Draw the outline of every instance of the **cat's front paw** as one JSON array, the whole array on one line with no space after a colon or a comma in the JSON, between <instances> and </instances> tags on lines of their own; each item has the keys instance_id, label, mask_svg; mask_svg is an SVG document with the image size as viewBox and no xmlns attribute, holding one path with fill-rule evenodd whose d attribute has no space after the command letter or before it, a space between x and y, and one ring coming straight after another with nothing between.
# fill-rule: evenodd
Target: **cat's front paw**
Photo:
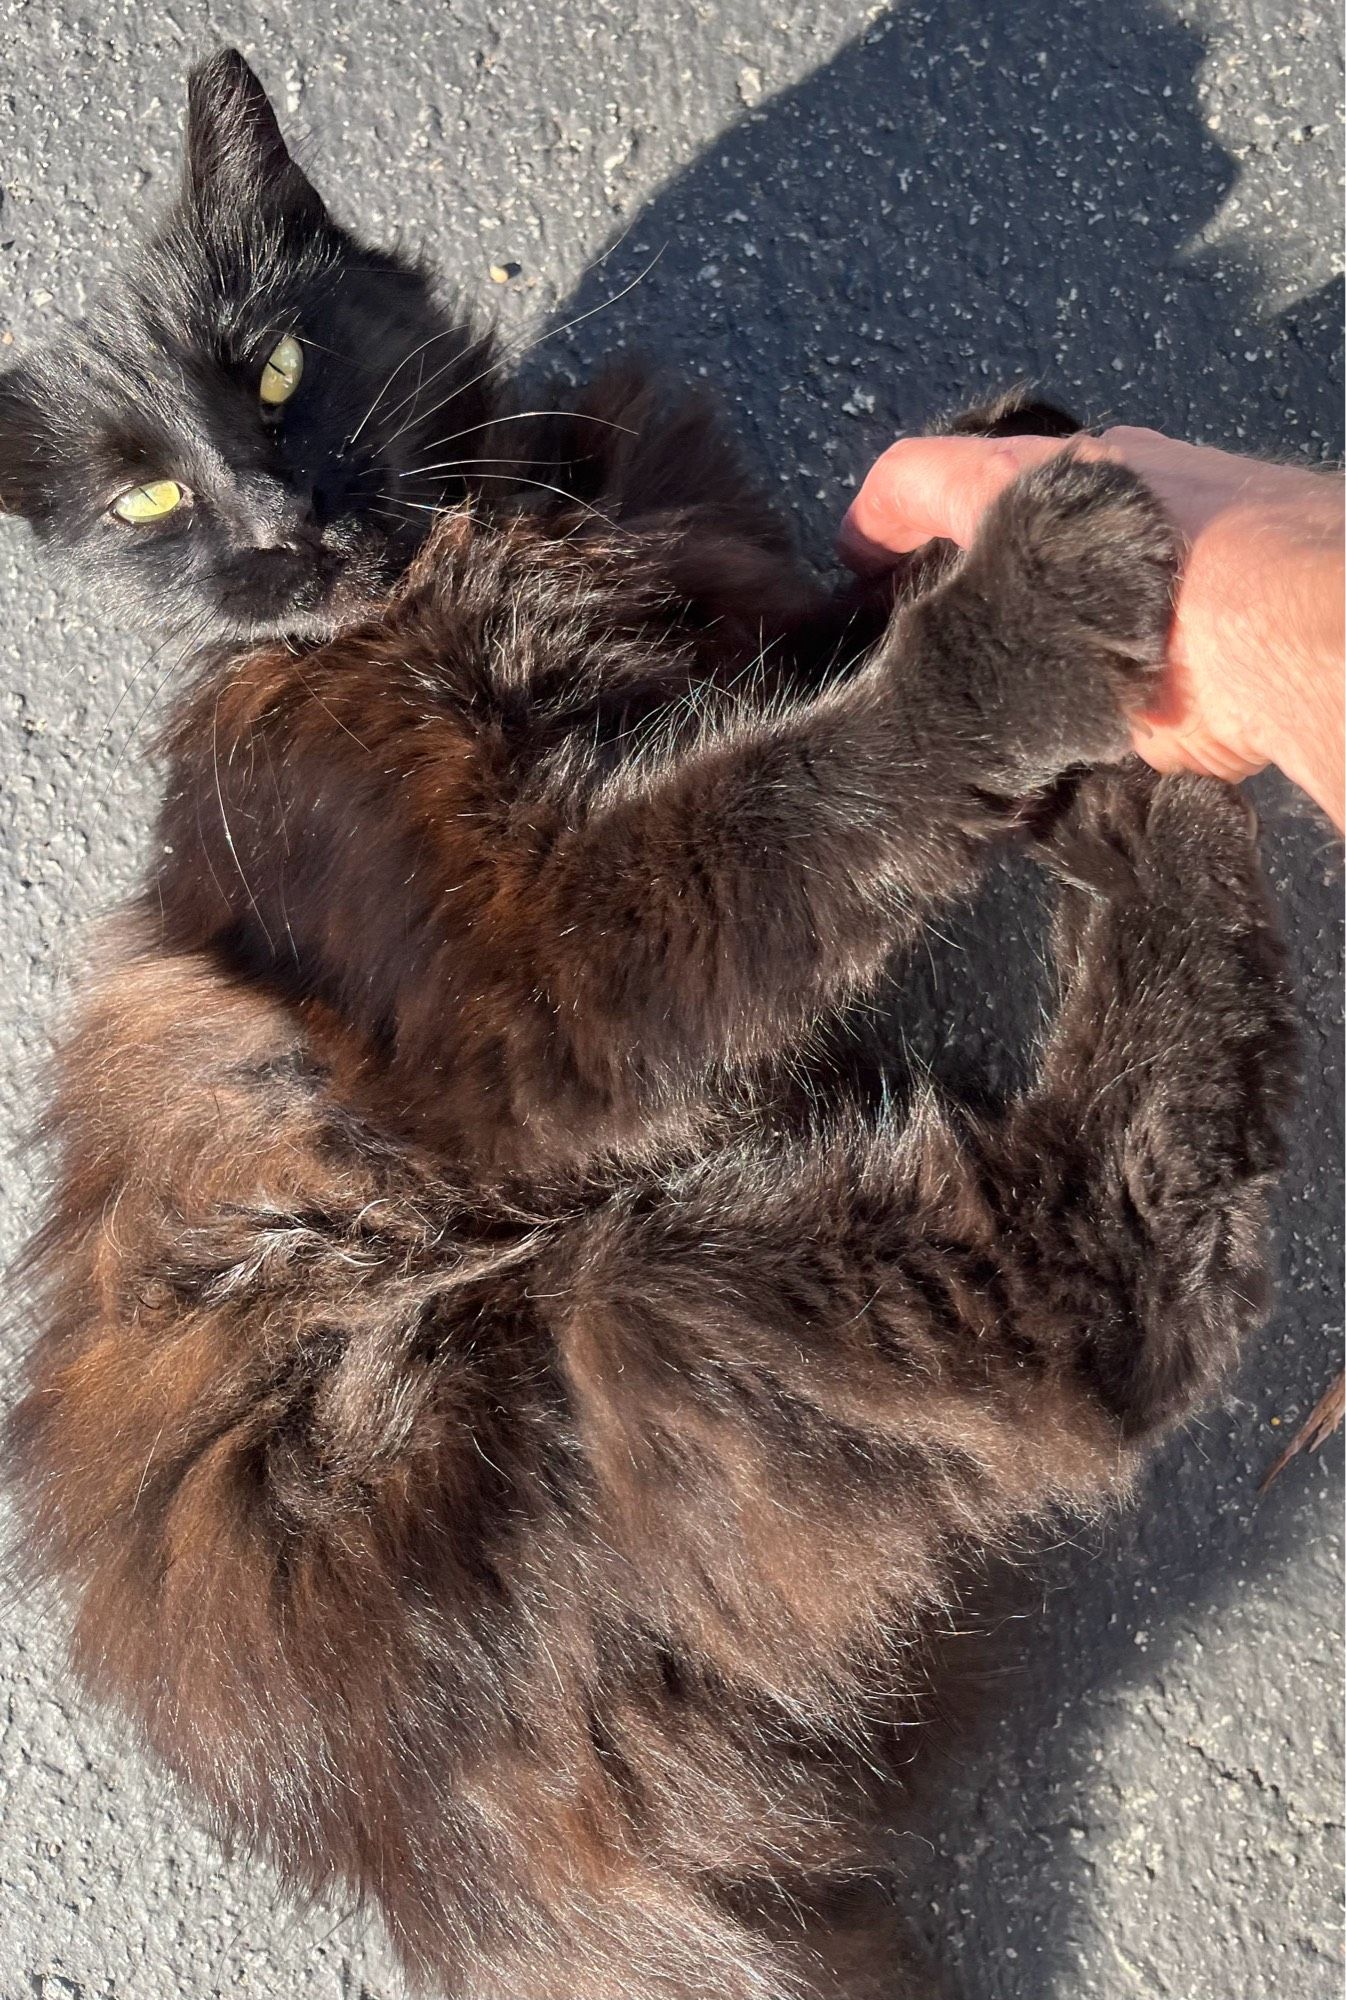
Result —
<instances>
[{"instance_id":1,"label":"cat's front paw","mask_svg":"<svg viewBox=\"0 0 1346 2000\"><path fill-rule=\"evenodd\" d=\"M1024 661L1019 746L1025 768L1047 778L1073 763L1111 762L1124 754L1129 741L1128 716L1154 695L1162 672L1178 574L1178 539L1164 511L1141 479L1115 463L1082 459L1068 451L1017 478L990 510L972 557L983 593L1014 609L1014 626L1030 636L1031 651Z\"/></svg>"},{"instance_id":2,"label":"cat's front paw","mask_svg":"<svg viewBox=\"0 0 1346 2000\"><path fill-rule=\"evenodd\" d=\"M1020 476L1004 496L1003 533L1017 544L1016 554L1030 580L1041 586L1043 614L1069 619L1071 631L1089 636L1114 655L1124 697L1133 701L1148 694L1164 657L1179 559L1175 532L1157 499L1141 479L1118 463L1085 460L1067 452Z\"/></svg>"}]
</instances>

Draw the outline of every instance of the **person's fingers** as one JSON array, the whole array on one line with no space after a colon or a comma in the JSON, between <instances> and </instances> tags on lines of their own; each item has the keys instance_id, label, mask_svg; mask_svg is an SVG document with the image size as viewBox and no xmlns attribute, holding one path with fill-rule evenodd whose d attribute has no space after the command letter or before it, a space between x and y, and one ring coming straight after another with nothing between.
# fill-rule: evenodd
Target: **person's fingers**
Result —
<instances>
[{"instance_id":1,"label":"person's fingers","mask_svg":"<svg viewBox=\"0 0 1346 2000\"><path fill-rule=\"evenodd\" d=\"M1265 767L1263 761L1248 758L1230 749L1201 729L1148 723L1143 717L1136 717L1133 728L1133 745L1138 755L1159 773L1194 772L1230 783L1240 783Z\"/></svg>"},{"instance_id":2,"label":"person's fingers","mask_svg":"<svg viewBox=\"0 0 1346 2000\"><path fill-rule=\"evenodd\" d=\"M1232 783L1240 782L1263 768L1266 760L1234 745L1234 739L1222 733L1202 696L1201 684L1190 668L1180 623L1160 683L1144 709L1132 714L1133 745L1140 756L1160 773L1184 771L1196 772Z\"/></svg>"},{"instance_id":3,"label":"person's fingers","mask_svg":"<svg viewBox=\"0 0 1346 2000\"><path fill-rule=\"evenodd\" d=\"M966 548L974 538L982 515L998 495L1019 473L1058 454L1071 441L1038 437L991 439L955 436L898 440L875 463L843 520L837 547L843 562L863 573L887 567L894 556L908 553L935 539L949 539Z\"/></svg>"},{"instance_id":4,"label":"person's fingers","mask_svg":"<svg viewBox=\"0 0 1346 2000\"><path fill-rule=\"evenodd\" d=\"M1165 728L1152 728L1138 724L1133 730L1133 746L1137 754L1158 773L1165 774L1200 770L1200 766L1186 749L1180 737L1172 730Z\"/></svg>"}]
</instances>

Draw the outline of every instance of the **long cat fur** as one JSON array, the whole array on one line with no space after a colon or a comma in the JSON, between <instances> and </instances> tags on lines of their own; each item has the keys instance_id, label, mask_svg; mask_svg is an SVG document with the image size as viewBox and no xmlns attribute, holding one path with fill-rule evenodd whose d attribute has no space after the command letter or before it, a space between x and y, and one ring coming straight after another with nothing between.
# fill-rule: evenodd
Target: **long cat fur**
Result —
<instances>
[{"instance_id":1,"label":"long cat fur","mask_svg":"<svg viewBox=\"0 0 1346 2000\"><path fill-rule=\"evenodd\" d=\"M1126 472L1066 458L1007 491L966 559L916 562L884 598L831 599L804 572L704 406L625 368L513 443L562 494L471 491L446 504L407 568L329 635L205 654L175 705L155 861L56 1055L50 1211L28 1261L38 1331L7 1443L31 1571L67 1594L75 1668L239 1836L303 1890L353 1889L379 1907L413 1975L463 2000L777 2000L898 1991L893 1961L847 1900L882 1864L881 1777L897 1730L923 1712L926 1638L947 1614L957 1575L1063 1508L1094 1508L1124 1489L1148 1447L1206 1397L1264 1310L1264 1204L1291 1067L1284 976L1247 816L1231 792L1117 761L1164 652L1175 552L1159 508ZM904 1081L898 1018L860 1035L891 953L1025 815L1059 887L1054 948L1061 997L1032 1085L991 1119ZM846 1053L879 1037L878 1082ZM973 421L1011 429L1011 405Z\"/></svg>"}]
</instances>

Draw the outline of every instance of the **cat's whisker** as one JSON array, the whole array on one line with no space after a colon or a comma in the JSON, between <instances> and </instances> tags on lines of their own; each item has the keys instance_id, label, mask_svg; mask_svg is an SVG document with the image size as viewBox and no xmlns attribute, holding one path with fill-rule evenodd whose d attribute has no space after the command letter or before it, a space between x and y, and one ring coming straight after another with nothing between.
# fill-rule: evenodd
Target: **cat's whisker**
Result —
<instances>
[{"instance_id":1,"label":"cat's whisker","mask_svg":"<svg viewBox=\"0 0 1346 2000\"><path fill-rule=\"evenodd\" d=\"M392 423L410 406L411 413L392 435L390 442L396 441L420 421L419 400L426 389L431 388L464 359L472 346L483 352L488 350L489 342L486 337L473 336L469 342L427 378L422 372L415 389L391 407L386 414L386 421ZM507 350L495 357L481 370L464 384L456 384L427 414L432 415L475 387L503 364L508 357ZM363 421L361 428L373 413L372 408ZM347 447L356 441L353 437Z\"/></svg>"},{"instance_id":2,"label":"cat's whisker","mask_svg":"<svg viewBox=\"0 0 1346 2000\"><path fill-rule=\"evenodd\" d=\"M408 525L407 520L402 516L392 512L389 508L375 506L369 510L383 520L392 522L399 529L405 529Z\"/></svg>"},{"instance_id":3,"label":"cat's whisker","mask_svg":"<svg viewBox=\"0 0 1346 2000\"><path fill-rule=\"evenodd\" d=\"M519 417L556 416L594 422L629 436L637 436L636 432L629 427L579 411L518 412ZM468 427L435 441L434 448L440 448L472 435L477 431L494 429L497 424L513 420L507 416ZM410 467L396 473L397 478L411 477L421 472L443 469L443 462L433 462ZM510 460L502 462L527 462L558 465L567 462L560 459L544 460L531 457L529 459ZM356 477L368 477L385 469L375 465Z\"/></svg>"},{"instance_id":4,"label":"cat's whisker","mask_svg":"<svg viewBox=\"0 0 1346 2000\"><path fill-rule=\"evenodd\" d=\"M345 350L338 349L313 339L308 332L304 331L301 336L301 345L325 356L353 367L359 365L359 357ZM288 323L282 323L277 334L278 338L288 330Z\"/></svg>"},{"instance_id":5,"label":"cat's whisker","mask_svg":"<svg viewBox=\"0 0 1346 2000\"><path fill-rule=\"evenodd\" d=\"M588 313L582 315L562 326L545 333L532 343L535 346L541 344L541 341L551 337L552 332L558 333L566 331L571 326L578 324L581 319L589 317L591 313L599 311L607 304L615 304L630 290L639 284L662 255L664 246L660 250L645 268L624 291L618 292L611 300L600 302L599 306L594 308ZM520 358L530 350L526 337L521 347L518 342L507 345L493 362L475 378L454 391L452 395L464 393L470 388L474 387L490 373L492 368L502 366L511 356L511 351L515 350L515 358ZM627 238L634 224L632 221L611 246L582 268L580 275L586 275L589 271L599 268L606 260ZM491 423L497 422L514 421L527 416L545 416L556 415L560 416L579 415L584 413L574 412L544 411L540 412L527 412L508 414L487 421ZM468 351L464 348L459 354L446 363L429 378L431 386L441 375ZM395 419L401 411L414 398L405 398L388 413L391 420ZM395 434L395 438L400 437L418 419L414 417ZM363 430L364 424L373 413L372 407L359 428ZM453 400L453 395L443 401L438 407L444 407L446 403ZM601 423L607 420L594 417L588 420ZM420 394L424 384L418 383L416 395ZM374 406L381 400L384 391L381 390ZM441 440L441 443L448 443L455 440L452 438ZM626 428L612 423L611 428ZM457 433L462 436L468 433ZM423 346L431 344L427 341ZM434 410L427 414L435 414ZM384 384L385 391L388 384ZM395 370L394 375L399 371Z\"/></svg>"},{"instance_id":6,"label":"cat's whisker","mask_svg":"<svg viewBox=\"0 0 1346 2000\"><path fill-rule=\"evenodd\" d=\"M132 692L157 663L169 647L180 641L180 649L153 683L149 697L137 713L114 762L98 804L100 813L107 804L113 785L146 717L171 677L182 666L206 631L208 620L202 613L187 627L174 632L132 672L91 750L85 753L88 760L83 780L72 810L72 819L82 824L88 788L95 774L98 755L110 737L121 709Z\"/></svg>"},{"instance_id":7,"label":"cat's whisker","mask_svg":"<svg viewBox=\"0 0 1346 2000\"><path fill-rule=\"evenodd\" d=\"M356 477L360 479L390 476L398 480L417 479L434 473L484 465L512 466L517 465L561 466L565 460L541 460L528 456L506 456L502 455L455 459L399 470L374 466Z\"/></svg>"},{"instance_id":8,"label":"cat's whisker","mask_svg":"<svg viewBox=\"0 0 1346 2000\"><path fill-rule=\"evenodd\" d=\"M505 423L552 417L585 421L632 436L639 435L632 427L580 410L543 409L500 413L436 440L433 448L441 448L481 430L490 430ZM413 418L389 439L383 449L388 449L419 419Z\"/></svg>"},{"instance_id":9,"label":"cat's whisker","mask_svg":"<svg viewBox=\"0 0 1346 2000\"><path fill-rule=\"evenodd\" d=\"M171 630L167 636L152 648L146 659L134 672L137 674L152 666L179 634ZM62 669L59 678L59 684L64 685L81 673L83 664L78 658ZM125 688L120 699L125 699Z\"/></svg>"},{"instance_id":10,"label":"cat's whisker","mask_svg":"<svg viewBox=\"0 0 1346 2000\"><path fill-rule=\"evenodd\" d=\"M608 306L617 303L639 284L655 266L663 254L666 245L661 247L645 268L624 288L608 300L602 301L595 307L556 328L550 329L530 342L527 338L506 345L481 373L456 389L437 408L443 407L457 395L464 393L474 387L495 369L499 368L512 358L521 358L534 348L555 335L569 330ZM399 363L381 389L353 437L347 443L352 444L357 440L392 381L403 366L437 338L441 338L450 332L459 332L463 329L449 328L432 337ZM626 239L634 225L632 221L609 248L582 268L581 276L601 266L606 260ZM469 335L466 345L428 379L431 386L468 351L472 344L484 345L480 338ZM419 396L425 384L420 382L412 398L404 398L388 412L390 420L395 419L408 402ZM412 420L394 435L398 437L417 420L414 414ZM539 414L572 414L567 413L544 412Z\"/></svg>"},{"instance_id":11,"label":"cat's whisker","mask_svg":"<svg viewBox=\"0 0 1346 2000\"><path fill-rule=\"evenodd\" d=\"M466 329L456 326L448 326L437 330L399 361L387 377L353 433L346 441L346 451L352 449L378 408L389 387L403 368L437 341L453 336L463 338ZM468 333L464 344L445 366L450 367L467 353L472 345L477 344L476 337ZM399 403L389 415L394 416L403 405Z\"/></svg>"},{"instance_id":12,"label":"cat's whisker","mask_svg":"<svg viewBox=\"0 0 1346 2000\"><path fill-rule=\"evenodd\" d=\"M553 494L602 522L618 535L625 535L626 531L621 524L598 508L562 488L551 483L528 478L521 475L480 471L475 476L483 479L498 478L512 485L532 487ZM434 515L450 511L443 506L408 500L388 495L384 497L392 504Z\"/></svg>"},{"instance_id":13,"label":"cat's whisker","mask_svg":"<svg viewBox=\"0 0 1346 2000\"><path fill-rule=\"evenodd\" d=\"M502 357L511 356L515 359L521 359L549 341L575 328L619 303L645 281L662 257L668 245L664 244L641 270L619 291L588 309L553 327L549 328L531 340L526 339L505 349ZM464 386L469 389L476 384L470 383Z\"/></svg>"},{"instance_id":14,"label":"cat's whisker","mask_svg":"<svg viewBox=\"0 0 1346 2000\"><path fill-rule=\"evenodd\" d=\"M211 744L214 787L224 837L241 885L247 897L270 952L275 957L275 944L242 864L225 804L219 763L218 730L219 711L224 691L222 686L217 693L212 715L212 739ZM207 860L213 875L214 871L207 849Z\"/></svg>"},{"instance_id":15,"label":"cat's whisker","mask_svg":"<svg viewBox=\"0 0 1346 2000\"><path fill-rule=\"evenodd\" d=\"M661 247L647 265L624 287L609 298L532 338L508 344L478 374L465 383L456 385L452 392L425 413L416 410L395 436L399 437L414 424L426 421L459 396L466 394L493 373L497 373L507 365L518 362L545 344L619 303L642 283L662 257L665 246ZM399 405L389 414L395 416L403 405Z\"/></svg>"},{"instance_id":16,"label":"cat's whisker","mask_svg":"<svg viewBox=\"0 0 1346 2000\"><path fill-rule=\"evenodd\" d=\"M638 434L632 427L580 410L529 410L498 415L435 440L432 448L439 449L483 430L491 430L508 422L538 418L555 417L593 423L635 438ZM356 480L383 475L386 468L380 465L371 465L355 475ZM396 473L397 477L411 477L417 472L438 468L421 465ZM530 462L560 464L560 460L548 461L534 459Z\"/></svg>"}]
</instances>

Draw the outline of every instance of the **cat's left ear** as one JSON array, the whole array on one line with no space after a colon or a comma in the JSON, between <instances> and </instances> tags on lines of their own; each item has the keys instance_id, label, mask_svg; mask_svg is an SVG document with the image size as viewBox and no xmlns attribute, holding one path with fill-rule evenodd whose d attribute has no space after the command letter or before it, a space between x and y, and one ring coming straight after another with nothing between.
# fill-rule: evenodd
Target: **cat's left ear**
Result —
<instances>
[{"instance_id":1,"label":"cat's left ear","mask_svg":"<svg viewBox=\"0 0 1346 2000\"><path fill-rule=\"evenodd\" d=\"M290 155L271 104L255 74L237 50L224 50L196 68L189 77L184 190L187 202L203 220L236 218L240 215L301 216L312 222L324 221L326 212L315 190Z\"/></svg>"}]
</instances>

